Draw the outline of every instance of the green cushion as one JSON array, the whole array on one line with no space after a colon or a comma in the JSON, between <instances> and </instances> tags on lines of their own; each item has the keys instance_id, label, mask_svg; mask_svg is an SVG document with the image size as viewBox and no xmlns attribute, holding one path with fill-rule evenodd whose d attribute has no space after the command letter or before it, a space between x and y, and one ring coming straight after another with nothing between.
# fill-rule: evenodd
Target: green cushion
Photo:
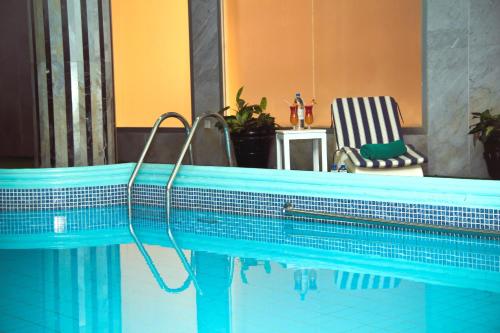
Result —
<instances>
[{"instance_id":1,"label":"green cushion","mask_svg":"<svg viewBox=\"0 0 500 333\"><path fill-rule=\"evenodd\" d=\"M361 147L360 152L363 157L367 159L373 160L378 159L388 159L399 156L406 153L407 149L405 144L403 140L398 140L389 143L381 144L366 144Z\"/></svg>"}]
</instances>

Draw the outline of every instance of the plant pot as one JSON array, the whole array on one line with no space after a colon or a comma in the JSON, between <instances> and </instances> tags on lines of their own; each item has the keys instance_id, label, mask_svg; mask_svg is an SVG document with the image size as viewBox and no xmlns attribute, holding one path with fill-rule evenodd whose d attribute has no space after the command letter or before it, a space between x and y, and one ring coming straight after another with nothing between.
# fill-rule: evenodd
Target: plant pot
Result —
<instances>
[{"instance_id":1,"label":"plant pot","mask_svg":"<svg viewBox=\"0 0 500 333\"><path fill-rule=\"evenodd\" d=\"M275 132L274 131L258 132L253 132L253 131L242 133L234 133L230 135L233 143L236 160L239 167L266 168L268 167L270 147L275 137Z\"/></svg>"},{"instance_id":2,"label":"plant pot","mask_svg":"<svg viewBox=\"0 0 500 333\"><path fill-rule=\"evenodd\" d=\"M487 165L487 169L489 174L492 179L499 180L500 178L500 135L494 135L489 138L484 144L484 151L483 155Z\"/></svg>"}]
</instances>

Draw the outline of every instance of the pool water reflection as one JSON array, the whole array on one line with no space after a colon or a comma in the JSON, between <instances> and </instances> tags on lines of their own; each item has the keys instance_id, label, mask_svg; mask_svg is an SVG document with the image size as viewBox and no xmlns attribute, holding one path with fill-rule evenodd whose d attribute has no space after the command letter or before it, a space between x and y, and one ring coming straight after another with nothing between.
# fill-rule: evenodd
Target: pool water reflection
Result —
<instances>
[{"instance_id":1,"label":"pool water reflection","mask_svg":"<svg viewBox=\"0 0 500 333\"><path fill-rule=\"evenodd\" d=\"M193 250L191 261L204 294L197 294L191 283L183 292L168 293L160 289L135 245L128 244L70 249L0 250L0 332L291 332L459 332L463 331L492 332L500 330L500 295L495 288L488 290L467 287L439 285L373 272L368 269L348 270L344 268L328 269L297 261L289 262L285 259L277 261L264 257L232 257L226 254ZM166 283L171 286L180 286L186 281L186 275L173 249L159 246L146 246ZM500 283L500 274L491 283Z\"/></svg>"}]
</instances>

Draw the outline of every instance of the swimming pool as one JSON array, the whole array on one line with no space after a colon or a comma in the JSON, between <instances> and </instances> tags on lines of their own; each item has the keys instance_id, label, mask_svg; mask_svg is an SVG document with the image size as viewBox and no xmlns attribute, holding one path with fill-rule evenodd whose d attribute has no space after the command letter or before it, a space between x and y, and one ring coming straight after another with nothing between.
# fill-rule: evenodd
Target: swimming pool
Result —
<instances>
[{"instance_id":1,"label":"swimming pool","mask_svg":"<svg viewBox=\"0 0 500 333\"><path fill-rule=\"evenodd\" d=\"M0 250L0 317L0 332L331 332L494 332L500 330L500 242L496 240L377 229L352 226L327 224L318 229L317 223L292 220L264 218L175 209L173 220L177 238L194 267L203 294L197 294L169 243L161 223L161 210L148 206L137 206L135 224L163 280L172 288L181 288L176 293L162 290L129 235L126 226L87 231L75 227L79 222L82 226L91 221L114 225L126 220L126 207L29 212L12 212L0 214L0 222L30 220L40 227L64 216L73 224L74 229L51 233L19 234L10 243L4 238L1 244L9 249ZM260 235L252 231L259 227L275 231Z\"/></svg>"},{"instance_id":2,"label":"swimming pool","mask_svg":"<svg viewBox=\"0 0 500 333\"><path fill-rule=\"evenodd\" d=\"M496 237L458 235L365 226L361 223L329 223L323 220L282 216L281 209L284 202L291 202L303 209L342 211L361 217L381 217L411 222L494 230L500 230L499 190L497 183L441 180L419 180L411 192L395 178L383 179L384 185L377 184L377 177L335 177L298 172L282 173L272 170L247 170L229 171L223 168L184 168L174 189L172 223L176 239L193 266L202 293L197 293L170 244L165 232L164 184L168 166L147 166L134 190L133 223L140 239L146 246L158 274L147 264L130 237L125 185L131 170L131 164L103 167L42 170L0 171L0 332L381 332L495 332L500 330L500 240Z\"/></svg>"}]
</instances>

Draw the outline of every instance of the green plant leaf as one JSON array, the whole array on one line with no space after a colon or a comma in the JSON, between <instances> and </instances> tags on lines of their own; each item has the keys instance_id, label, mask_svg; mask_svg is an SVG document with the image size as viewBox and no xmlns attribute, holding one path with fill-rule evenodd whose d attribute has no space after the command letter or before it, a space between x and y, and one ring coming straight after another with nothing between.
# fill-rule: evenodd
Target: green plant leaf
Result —
<instances>
[{"instance_id":1,"label":"green plant leaf","mask_svg":"<svg viewBox=\"0 0 500 333\"><path fill-rule=\"evenodd\" d=\"M469 133L474 135L474 144L477 139L482 142L485 143L489 138L494 133L500 132L500 114L492 115L490 108L482 112L473 112L472 115L473 115L472 119L478 119L477 123L469 125L470 130Z\"/></svg>"},{"instance_id":2,"label":"green plant leaf","mask_svg":"<svg viewBox=\"0 0 500 333\"><path fill-rule=\"evenodd\" d=\"M242 99L239 99L237 107L237 111L240 112L241 110L246 108L247 106L246 101Z\"/></svg>"},{"instance_id":3,"label":"green plant leaf","mask_svg":"<svg viewBox=\"0 0 500 333\"><path fill-rule=\"evenodd\" d=\"M247 107L252 110L253 113L259 114L263 111L262 110L259 105L251 105Z\"/></svg>"},{"instance_id":4,"label":"green plant leaf","mask_svg":"<svg viewBox=\"0 0 500 333\"><path fill-rule=\"evenodd\" d=\"M482 129L482 127L476 125L476 127L472 128L469 132L468 134L473 134L481 131Z\"/></svg>"},{"instance_id":5,"label":"green plant leaf","mask_svg":"<svg viewBox=\"0 0 500 333\"><path fill-rule=\"evenodd\" d=\"M245 109L240 112L239 111L240 117L240 123L243 124L244 124L252 117L253 113L251 109L247 108L245 108Z\"/></svg>"},{"instance_id":6,"label":"green plant leaf","mask_svg":"<svg viewBox=\"0 0 500 333\"><path fill-rule=\"evenodd\" d=\"M480 116L480 121L482 122L487 120L491 118L490 110L489 109L484 111L483 111Z\"/></svg>"},{"instance_id":7,"label":"green plant leaf","mask_svg":"<svg viewBox=\"0 0 500 333\"><path fill-rule=\"evenodd\" d=\"M227 106L218 111L219 114L223 116L224 116L225 111L229 109L231 107Z\"/></svg>"},{"instance_id":8,"label":"green plant leaf","mask_svg":"<svg viewBox=\"0 0 500 333\"><path fill-rule=\"evenodd\" d=\"M239 105L239 101L244 88L244 86L241 86L238 90L236 96L236 101Z\"/></svg>"},{"instance_id":9,"label":"green plant leaf","mask_svg":"<svg viewBox=\"0 0 500 333\"><path fill-rule=\"evenodd\" d=\"M260 105L261 111L264 111L267 107L267 99L266 97L262 97L261 102L260 100Z\"/></svg>"},{"instance_id":10,"label":"green plant leaf","mask_svg":"<svg viewBox=\"0 0 500 333\"><path fill-rule=\"evenodd\" d=\"M263 112L267 107L267 98L265 97L261 98L260 104L248 104L245 100L241 98L243 92L244 86L241 86L238 90L236 96L236 101L237 105L236 114L233 116L224 116L225 119L229 127L231 133L240 133L240 132L266 129L276 129L275 119L268 114ZM223 115L223 112L227 110L230 107L226 107L218 112ZM222 129L222 126L218 126L219 129ZM254 115L258 115L255 119Z\"/></svg>"},{"instance_id":11,"label":"green plant leaf","mask_svg":"<svg viewBox=\"0 0 500 333\"><path fill-rule=\"evenodd\" d=\"M493 126L487 126L484 131L484 133L485 141L486 141L495 129L495 127Z\"/></svg>"}]
</instances>

